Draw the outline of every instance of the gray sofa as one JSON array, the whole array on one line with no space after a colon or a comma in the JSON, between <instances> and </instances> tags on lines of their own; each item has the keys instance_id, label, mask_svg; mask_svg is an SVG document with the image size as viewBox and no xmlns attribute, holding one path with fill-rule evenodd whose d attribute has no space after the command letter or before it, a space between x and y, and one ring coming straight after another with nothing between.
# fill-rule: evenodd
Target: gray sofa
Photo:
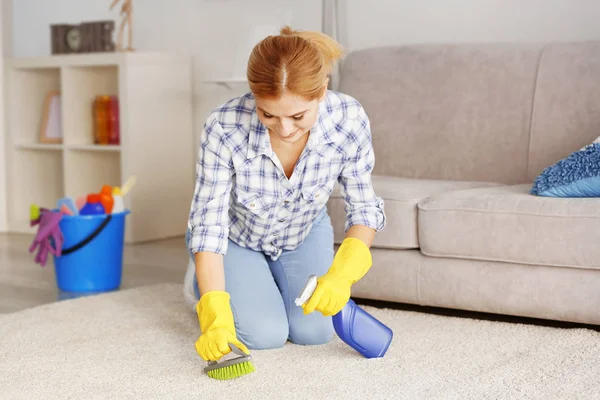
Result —
<instances>
[{"instance_id":1,"label":"gray sofa","mask_svg":"<svg viewBox=\"0 0 600 400\"><path fill-rule=\"evenodd\" d=\"M370 118L376 159L374 185L377 192L384 199L388 220L386 229L377 235L372 250L374 264L368 275L353 288L353 297L457 309L565 321L600 324L600 198L566 199L538 197L529 194L532 182L544 168L590 143L600 135L600 42L581 43L421 45L369 49L350 53L342 64L338 90L353 96L363 104ZM340 244L344 234L344 207L337 188L327 205L334 225L336 243Z\"/></svg>"}]
</instances>

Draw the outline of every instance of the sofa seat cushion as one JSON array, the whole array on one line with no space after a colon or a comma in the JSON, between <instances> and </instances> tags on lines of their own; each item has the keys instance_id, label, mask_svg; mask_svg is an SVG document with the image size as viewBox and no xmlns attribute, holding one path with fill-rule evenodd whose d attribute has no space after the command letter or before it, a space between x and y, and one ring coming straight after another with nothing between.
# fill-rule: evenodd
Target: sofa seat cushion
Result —
<instances>
[{"instance_id":1,"label":"sofa seat cushion","mask_svg":"<svg viewBox=\"0 0 600 400\"><path fill-rule=\"evenodd\" d=\"M386 217L386 227L376 235L373 243L374 247L398 249L415 249L419 247L419 243L417 231L417 204L430 196L449 191L480 187L500 186L498 183L462 181L427 180L391 177L374 175L372 179L375 193L384 200L384 206ZM345 234L344 227L346 219L344 199L341 197L340 188L337 183L328 203L328 209L334 230L334 241L338 244L342 242Z\"/></svg>"},{"instance_id":2,"label":"sofa seat cushion","mask_svg":"<svg viewBox=\"0 0 600 400\"><path fill-rule=\"evenodd\" d=\"M600 269L600 198L562 198L540 197L529 194L530 184L483 188L447 192L425 199L419 203L418 223L421 252L430 256L463 258L528 264Z\"/></svg>"}]
</instances>

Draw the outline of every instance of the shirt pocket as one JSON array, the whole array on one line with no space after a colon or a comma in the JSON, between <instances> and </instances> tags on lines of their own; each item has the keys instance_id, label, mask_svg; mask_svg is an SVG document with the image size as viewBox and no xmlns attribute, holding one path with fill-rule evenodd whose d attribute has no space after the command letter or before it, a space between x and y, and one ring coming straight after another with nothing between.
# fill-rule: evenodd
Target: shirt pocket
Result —
<instances>
[{"instance_id":1,"label":"shirt pocket","mask_svg":"<svg viewBox=\"0 0 600 400\"><path fill-rule=\"evenodd\" d=\"M265 195L261 195L257 193L252 192L248 192L238 191L237 196L238 203L247 211L261 218L266 218L270 215L270 211L274 208L275 200L274 196Z\"/></svg>"},{"instance_id":2,"label":"shirt pocket","mask_svg":"<svg viewBox=\"0 0 600 400\"><path fill-rule=\"evenodd\" d=\"M308 186L304 186L301 193L303 200L309 204L317 205L321 205L326 204L333 190L334 183L330 182L322 182L312 185Z\"/></svg>"}]
</instances>

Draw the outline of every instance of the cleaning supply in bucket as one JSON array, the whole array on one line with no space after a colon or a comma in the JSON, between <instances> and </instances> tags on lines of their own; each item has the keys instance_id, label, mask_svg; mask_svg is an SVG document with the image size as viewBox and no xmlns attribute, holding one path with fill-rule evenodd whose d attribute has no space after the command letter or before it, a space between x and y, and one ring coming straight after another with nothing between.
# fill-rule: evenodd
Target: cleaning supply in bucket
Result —
<instances>
[{"instance_id":1,"label":"cleaning supply in bucket","mask_svg":"<svg viewBox=\"0 0 600 400\"><path fill-rule=\"evenodd\" d=\"M62 213L66 215L74 215L73 211L65 204L62 204L59 210Z\"/></svg>"},{"instance_id":2,"label":"cleaning supply in bucket","mask_svg":"<svg viewBox=\"0 0 600 400\"><path fill-rule=\"evenodd\" d=\"M136 176L131 176L125 183L121 188L121 193L124 198L133 187L136 184L137 180Z\"/></svg>"},{"instance_id":3,"label":"cleaning supply in bucket","mask_svg":"<svg viewBox=\"0 0 600 400\"><path fill-rule=\"evenodd\" d=\"M101 198L100 194L94 193L90 193L87 197L86 203L80 211L79 214L82 215L92 215L105 214L105 210L103 204L102 206Z\"/></svg>"},{"instance_id":4,"label":"cleaning supply in bucket","mask_svg":"<svg viewBox=\"0 0 600 400\"><path fill-rule=\"evenodd\" d=\"M218 361L210 361L208 365L204 368L204 372L211 378L221 380L227 380L239 377L255 371L255 368L251 361L251 355L245 353L231 342L229 345L231 352L223 357ZM231 354L237 355L232 358L228 357Z\"/></svg>"},{"instance_id":5,"label":"cleaning supply in bucket","mask_svg":"<svg viewBox=\"0 0 600 400\"><path fill-rule=\"evenodd\" d=\"M112 190L112 194L114 202L114 207L113 205L112 213L116 213L123 212L124 208L124 203L123 196L122 196L120 188L118 186L114 186Z\"/></svg>"},{"instance_id":6,"label":"cleaning supply in bucket","mask_svg":"<svg viewBox=\"0 0 600 400\"><path fill-rule=\"evenodd\" d=\"M76 198L75 202L78 213L86 204L86 202L87 196L80 196Z\"/></svg>"},{"instance_id":7,"label":"cleaning supply in bucket","mask_svg":"<svg viewBox=\"0 0 600 400\"><path fill-rule=\"evenodd\" d=\"M108 185L103 185L102 189L101 187L100 198L101 204L103 205L105 213L108 214L112 213L112 211L114 204L114 200L112 194L112 187Z\"/></svg>"},{"instance_id":8,"label":"cleaning supply in bucket","mask_svg":"<svg viewBox=\"0 0 600 400\"><path fill-rule=\"evenodd\" d=\"M66 198L62 198L57 201L57 208L64 213L68 215L76 215L79 213L79 209L77 207L75 202L72 198L68 197L64 197Z\"/></svg>"},{"instance_id":9,"label":"cleaning supply in bucket","mask_svg":"<svg viewBox=\"0 0 600 400\"><path fill-rule=\"evenodd\" d=\"M393 337L393 333L391 329L368 313L360 307L351 299L350 299L341 311L332 316L332 320L335 332L340 338L344 342L361 354L367 358L374 358L383 357L387 351L391 343ZM309 300L317 286L317 275L310 275L306 284L301 294L295 301L296 306L301 306Z\"/></svg>"},{"instance_id":10,"label":"cleaning supply in bucket","mask_svg":"<svg viewBox=\"0 0 600 400\"><path fill-rule=\"evenodd\" d=\"M135 184L136 182L136 177L132 176L126 181L122 187L116 186L112 187L112 195L114 204L113 205L112 212L115 213L121 212L125 209L124 198Z\"/></svg>"}]
</instances>

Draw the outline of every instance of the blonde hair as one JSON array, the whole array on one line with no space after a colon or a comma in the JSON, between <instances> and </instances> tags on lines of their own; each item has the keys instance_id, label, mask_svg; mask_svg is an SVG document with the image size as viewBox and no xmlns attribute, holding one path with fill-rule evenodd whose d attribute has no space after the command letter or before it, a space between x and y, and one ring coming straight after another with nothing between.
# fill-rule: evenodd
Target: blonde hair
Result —
<instances>
[{"instance_id":1,"label":"blonde hair","mask_svg":"<svg viewBox=\"0 0 600 400\"><path fill-rule=\"evenodd\" d=\"M250 88L255 97L276 98L286 91L310 100L320 97L323 93L327 79L336 63L342 56L342 46L330 37L320 32L304 31L295 31L287 26L281 29L280 35L270 36L264 39L255 46L249 58L247 70L247 77Z\"/></svg>"}]
</instances>

